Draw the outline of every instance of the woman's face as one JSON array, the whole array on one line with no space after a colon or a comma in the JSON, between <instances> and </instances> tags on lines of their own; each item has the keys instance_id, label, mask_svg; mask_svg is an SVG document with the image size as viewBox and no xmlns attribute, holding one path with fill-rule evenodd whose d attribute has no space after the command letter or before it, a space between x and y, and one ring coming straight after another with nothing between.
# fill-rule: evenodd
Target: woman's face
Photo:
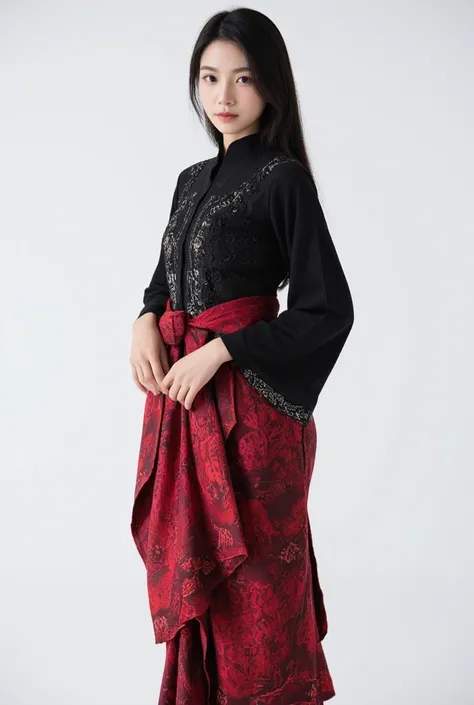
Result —
<instances>
[{"instance_id":1,"label":"woman's face","mask_svg":"<svg viewBox=\"0 0 474 705\"><path fill-rule=\"evenodd\" d=\"M253 82L252 74L248 68L246 56L235 42L224 40L216 40L207 46L201 57L199 81L199 96L201 104L207 116L216 128L225 135L232 135L232 139L256 132L259 125L259 119L265 107L265 103L257 92ZM223 119L217 115L225 111L235 114L235 118Z\"/></svg>"}]
</instances>

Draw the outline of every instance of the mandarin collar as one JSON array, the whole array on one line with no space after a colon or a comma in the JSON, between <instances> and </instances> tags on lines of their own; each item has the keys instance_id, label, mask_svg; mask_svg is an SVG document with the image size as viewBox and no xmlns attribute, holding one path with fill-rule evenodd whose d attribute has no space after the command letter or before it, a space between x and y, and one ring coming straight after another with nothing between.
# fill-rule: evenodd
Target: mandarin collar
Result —
<instances>
[{"instance_id":1,"label":"mandarin collar","mask_svg":"<svg viewBox=\"0 0 474 705\"><path fill-rule=\"evenodd\" d=\"M234 166L245 161L250 158L254 157L262 146L261 141L260 133L256 132L234 140L230 144L225 152L222 142L219 146L217 154L214 159L214 167L222 166L226 169L230 166Z\"/></svg>"}]
</instances>

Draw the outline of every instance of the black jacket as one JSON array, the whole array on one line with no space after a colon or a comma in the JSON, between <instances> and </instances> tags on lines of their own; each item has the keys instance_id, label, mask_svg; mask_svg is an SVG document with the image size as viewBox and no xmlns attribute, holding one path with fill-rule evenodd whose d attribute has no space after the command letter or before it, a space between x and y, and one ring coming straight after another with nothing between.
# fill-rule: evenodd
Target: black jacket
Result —
<instances>
[{"instance_id":1,"label":"black jacket","mask_svg":"<svg viewBox=\"0 0 474 705\"><path fill-rule=\"evenodd\" d=\"M275 295L279 284L289 275L287 309L271 321L261 321L231 333L219 334L236 364L254 387L279 410L305 424L310 421L320 393L344 345L353 324L354 312L350 290L328 229L313 180L301 163L280 152L262 146L258 132L233 141L224 153L222 146L215 157L190 165L179 174L174 194L169 221L163 236L158 264L143 297L144 306L138 315L153 311L158 317L164 312L168 296L173 310L183 309L193 316L214 305L244 296Z\"/></svg>"}]
</instances>

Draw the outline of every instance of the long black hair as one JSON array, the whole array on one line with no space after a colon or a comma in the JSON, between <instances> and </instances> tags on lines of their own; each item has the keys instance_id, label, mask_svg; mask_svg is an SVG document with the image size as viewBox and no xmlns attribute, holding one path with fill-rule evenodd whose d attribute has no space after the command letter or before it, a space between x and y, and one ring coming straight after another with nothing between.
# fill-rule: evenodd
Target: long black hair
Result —
<instances>
[{"instance_id":1,"label":"long black hair","mask_svg":"<svg viewBox=\"0 0 474 705\"><path fill-rule=\"evenodd\" d=\"M192 105L211 140L218 147L222 147L223 135L211 122L202 108L198 96L198 87L201 56L209 44L216 40L235 41L246 55L256 88L266 105L259 120L259 133L263 144L270 148L280 150L288 156L297 159L306 169L314 181L304 139L298 97L288 52L283 37L274 23L264 13L248 8L243 7L220 12L210 17L201 30L195 44L190 61L189 82L189 92ZM283 289L289 278L285 278L279 289Z\"/></svg>"}]
</instances>

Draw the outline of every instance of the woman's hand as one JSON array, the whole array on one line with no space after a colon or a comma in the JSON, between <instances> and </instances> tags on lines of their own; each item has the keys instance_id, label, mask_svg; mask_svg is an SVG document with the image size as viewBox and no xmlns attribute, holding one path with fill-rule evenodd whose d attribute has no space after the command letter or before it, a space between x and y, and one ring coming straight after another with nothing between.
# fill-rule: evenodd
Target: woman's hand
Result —
<instances>
[{"instance_id":1,"label":"woman's hand","mask_svg":"<svg viewBox=\"0 0 474 705\"><path fill-rule=\"evenodd\" d=\"M150 390L155 395L162 392L162 381L164 376L169 370L169 362L166 348L158 326L155 314L150 312L143 315L134 321L130 361L132 368L132 375L135 383L139 389L145 393Z\"/></svg>"},{"instance_id":2,"label":"woman's hand","mask_svg":"<svg viewBox=\"0 0 474 705\"><path fill-rule=\"evenodd\" d=\"M177 360L162 380L162 391L175 401L179 401L186 409L190 409L195 397L200 390L214 375L222 363L232 359L224 344L220 338L215 338L196 350Z\"/></svg>"}]
</instances>

